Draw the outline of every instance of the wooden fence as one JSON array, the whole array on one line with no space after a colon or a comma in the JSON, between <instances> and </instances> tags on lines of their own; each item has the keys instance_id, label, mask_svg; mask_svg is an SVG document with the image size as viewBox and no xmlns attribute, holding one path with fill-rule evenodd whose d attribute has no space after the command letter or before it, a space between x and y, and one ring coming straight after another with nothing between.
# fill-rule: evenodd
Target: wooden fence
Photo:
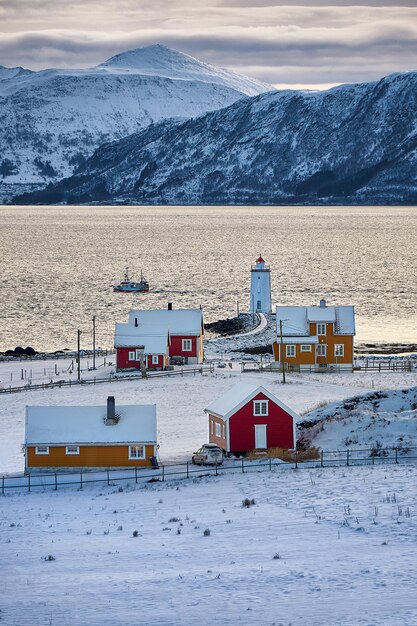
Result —
<instances>
[{"instance_id":1,"label":"wooden fence","mask_svg":"<svg viewBox=\"0 0 417 626\"><path fill-rule=\"evenodd\" d=\"M246 473L262 471L281 471L318 468L360 466L369 465L412 464L417 462L417 447L409 448L381 448L377 446L370 449L352 449L332 451L321 451L315 459L301 460L305 455L295 452L293 460L286 462L276 458L266 456L257 460L248 460L243 457L238 459L226 459L224 464L211 466L196 466L191 463L160 464L158 468L133 468L98 471L82 471L11 475L3 475L0 479L0 491L2 496L12 492L30 492L40 489L50 489L57 490L66 486L81 489L89 484L99 484L114 486L123 482L133 484L195 478L205 476L223 476L229 473Z\"/></svg>"}]
</instances>

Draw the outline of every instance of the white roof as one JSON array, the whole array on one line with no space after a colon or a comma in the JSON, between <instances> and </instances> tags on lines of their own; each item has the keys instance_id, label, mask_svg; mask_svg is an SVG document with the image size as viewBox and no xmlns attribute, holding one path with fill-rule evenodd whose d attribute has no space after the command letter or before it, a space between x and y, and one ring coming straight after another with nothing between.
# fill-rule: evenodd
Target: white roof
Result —
<instances>
[{"instance_id":1,"label":"white roof","mask_svg":"<svg viewBox=\"0 0 417 626\"><path fill-rule=\"evenodd\" d=\"M168 332L172 335L200 335L203 330L203 315L202 311L199 307L198 309L179 309L131 310L129 314L129 324L139 332L145 334L152 334L156 335L164 332ZM137 319L138 327L135 326L135 319Z\"/></svg>"},{"instance_id":2,"label":"white roof","mask_svg":"<svg viewBox=\"0 0 417 626\"><path fill-rule=\"evenodd\" d=\"M139 332L140 329L127 323L116 323L114 347L143 347L145 354L168 354L168 333L153 335L149 335Z\"/></svg>"},{"instance_id":3,"label":"white roof","mask_svg":"<svg viewBox=\"0 0 417 626\"><path fill-rule=\"evenodd\" d=\"M320 341L318 341L318 336L307 336L309 337L304 336L300 337L301 336L291 336L287 335L284 339L284 343L287 344L291 343L294 344L305 344L307 345L312 344L316 344ZM277 342L279 346L280 340L279 336Z\"/></svg>"},{"instance_id":4,"label":"white roof","mask_svg":"<svg viewBox=\"0 0 417 626\"><path fill-rule=\"evenodd\" d=\"M279 406L291 415L294 419L298 419L299 415L283 403L273 394L263 387L248 383L240 382L235 385L203 410L206 412L212 414L221 418L227 420L235 413L254 397L261 393Z\"/></svg>"},{"instance_id":5,"label":"white roof","mask_svg":"<svg viewBox=\"0 0 417 626\"><path fill-rule=\"evenodd\" d=\"M117 425L105 425L104 421L107 411L107 406L26 406L25 445L51 444L122 443L156 443L157 435L156 405L116 405L115 412L121 417Z\"/></svg>"},{"instance_id":6,"label":"white roof","mask_svg":"<svg viewBox=\"0 0 417 626\"><path fill-rule=\"evenodd\" d=\"M354 306L276 306L276 313L277 335L280 335L279 321L282 320L282 330L283 336L309 336L310 329L309 326L310 322L331 322L335 323L335 334L355 335L355 323Z\"/></svg>"}]
</instances>

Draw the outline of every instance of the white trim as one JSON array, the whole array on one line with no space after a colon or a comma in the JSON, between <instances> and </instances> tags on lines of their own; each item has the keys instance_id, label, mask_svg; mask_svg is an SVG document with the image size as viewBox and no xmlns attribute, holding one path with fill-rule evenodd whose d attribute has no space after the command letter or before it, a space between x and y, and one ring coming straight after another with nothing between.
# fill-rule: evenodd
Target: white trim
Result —
<instances>
[{"instance_id":1,"label":"white trim","mask_svg":"<svg viewBox=\"0 0 417 626\"><path fill-rule=\"evenodd\" d=\"M78 455L80 454L80 450L78 445L67 445L65 451L66 455Z\"/></svg>"},{"instance_id":2,"label":"white trim","mask_svg":"<svg viewBox=\"0 0 417 626\"><path fill-rule=\"evenodd\" d=\"M266 449L268 448L267 437L267 424L254 424L254 437L255 449ZM263 434L264 432L265 446L261 446L257 445L257 430L258 430L261 429Z\"/></svg>"},{"instance_id":3,"label":"white trim","mask_svg":"<svg viewBox=\"0 0 417 626\"><path fill-rule=\"evenodd\" d=\"M182 339L182 351L187 352L192 352L192 339Z\"/></svg>"},{"instance_id":4,"label":"white trim","mask_svg":"<svg viewBox=\"0 0 417 626\"><path fill-rule=\"evenodd\" d=\"M337 357L344 357L344 344L334 344L334 356ZM341 349L339 352L338 348L342 348Z\"/></svg>"},{"instance_id":5,"label":"white trim","mask_svg":"<svg viewBox=\"0 0 417 626\"><path fill-rule=\"evenodd\" d=\"M129 460L145 460L146 458L146 449L145 445L141 444L137 444L133 445L129 445ZM142 449L141 455L138 454L141 447Z\"/></svg>"},{"instance_id":6,"label":"white trim","mask_svg":"<svg viewBox=\"0 0 417 626\"><path fill-rule=\"evenodd\" d=\"M296 346L292 344L288 344L284 347L286 347L286 358L295 358L296 356Z\"/></svg>"},{"instance_id":7,"label":"white trim","mask_svg":"<svg viewBox=\"0 0 417 626\"><path fill-rule=\"evenodd\" d=\"M145 349L141 348L135 350L136 355L135 353L135 360L137 361L141 361L143 358L144 360L144 350Z\"/></svg>"},{"instance_id":8,"label":"white trim","mask_svg":"<svg viewBox=\"0 0 417 626\"><path fill-rule=\"evenodd\" d=\"M135 351L133 350L134 351L129 351L128 354L128 360L130 361L134 361L136 360L135 355Z\"/></svg>"},{"instance_id":9,"label":"white trim","mask_svg":"<svg viewBox=\"0 0 417 626\"><path fill-rule=\"evenodd\" d=\"M257 400L253 400L253 416L259 417L262 416L268 416L269 414L269 400L261 399ZM259 412L256 412L256 408L258 404L259 406Z\"/></svg>"},{"instance_id":10,"label":"white trim","mask_svg":"<svg viewBox=\"0 0 417 626\"><path fill-rule=\"evenodd\" d=\"M49 455L49 446L36 446L35 449L35 454L38 455Z\"/></svg>"},{"instance_id":11,"label":"white trim","mask_svg":"<svg viewBox=\"0 0 417 626\"><path fill-rule=\"evenodd\" d=\"M327 355L327 344L317 344L316 347L316 356L321 357L326 357Z\"/></svg>"},{"instance_id":12,"label":"white trim","mask_svg":"<svg viewBox=\"0 0 417 626\"><path fill-rule=\"evenodd\" d=\"M158 365L159 363L159 355L152 355L152 365Z\"/></svg>"},{"instance_id":13,"label":"white trim","mask_svg":"<svg viewBox=\"0 0 417 626\"><path fill-rule=\"evenodd\" d=\"M301 352L311 352L312 350L312 348L311 344L301 344L300 349Z\"/></svg>"},{"instance_id":14,"label":"white trim","mask_svg":"<svg viewBox=\"0 0 417 626\"><path fill-rule=\"evenodd\" d=\"M317 323L317 335L322 336L326 336L326 323ZM320 332L323 327L324 327L324 332Z\"/></svg>"}]
</instances>

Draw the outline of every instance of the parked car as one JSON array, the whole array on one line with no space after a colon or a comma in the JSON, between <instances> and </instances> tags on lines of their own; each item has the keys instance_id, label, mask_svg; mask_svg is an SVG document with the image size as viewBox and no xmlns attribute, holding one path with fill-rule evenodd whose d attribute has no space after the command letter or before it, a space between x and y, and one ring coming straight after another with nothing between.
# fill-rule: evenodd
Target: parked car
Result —
<instances>
[{"instance_id":1,"label":"parked car","mask_svg":"<svg viewBox=\"0 0 417 626\"><path fill-rule=\"evenodd\" d=\"M192 455L192 463L200 465L219 465L223 463L223 451L220 447L215 444L205 444Z\"/></svg>"}]
</instances>

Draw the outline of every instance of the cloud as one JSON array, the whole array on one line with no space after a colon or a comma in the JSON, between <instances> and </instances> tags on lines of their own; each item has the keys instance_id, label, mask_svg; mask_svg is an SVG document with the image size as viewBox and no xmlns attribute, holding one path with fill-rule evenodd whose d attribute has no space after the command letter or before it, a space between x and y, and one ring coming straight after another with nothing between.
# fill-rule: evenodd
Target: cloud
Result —
<instances>
[{"instance_id":1,"label":"cloud","mask_svg":"<svg viewBox=\"0 0 417 626\"><path fill-rule=\"evenodd\" d=\"M86 67L94 65L121 51L160 42L206 61L275 84L315 84L349 82L374 79L392 72L412 69L417 55L417 7L413 6L392 7L393 1L385 6L372 7L370 2L352 8L341 2L332 2L333 6L323 6L318 2L304 2L304 7L275 2L270 6L263 6L263 0L213 0L197 10L190 0L154 0L153 4L123 0L89 0L85 4L78 0L73 3L56 0L52 17L47 19L46 13L51 10L50 0L22 0L18 3L0 1L0 17L4 31L0 39L0 64L11 66L21 65L34 69L49 67ZM48 30L36 26L47 23ZM20 19L17 5L23 10ZM25 24L31 24L31 28L22 29ZM84 30L78 29L81 21ZM6 11L7 20L1 12Z\"/></svg>"}]
</instances>

